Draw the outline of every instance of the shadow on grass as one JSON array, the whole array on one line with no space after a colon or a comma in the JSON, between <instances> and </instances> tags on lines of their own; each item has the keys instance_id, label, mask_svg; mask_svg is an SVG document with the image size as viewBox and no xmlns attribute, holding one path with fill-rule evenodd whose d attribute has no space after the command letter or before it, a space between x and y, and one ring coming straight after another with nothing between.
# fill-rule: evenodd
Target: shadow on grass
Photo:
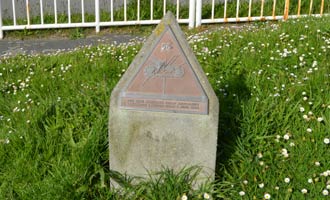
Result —
<instances>
[{"instance_id":1,"label":"shadow on grass","mask_svg":"<svg viewBox=\"0 0 330 200\"><path fill-rule=\"evenodd\" d=\"M249 100L250 92L245 83L246 79L243 73L230 77L229 77L224 84L229 86L225 88L225 91L216 91L219 101L220 106L219 117L218 145L217 148L216 173L216 182L220 181L225 169L229 164L229 160L232 154L234 153L237 141L237 139L241 134L240 123L242 115L242 106L245 102Z\"/></svg>"}]
</instances>

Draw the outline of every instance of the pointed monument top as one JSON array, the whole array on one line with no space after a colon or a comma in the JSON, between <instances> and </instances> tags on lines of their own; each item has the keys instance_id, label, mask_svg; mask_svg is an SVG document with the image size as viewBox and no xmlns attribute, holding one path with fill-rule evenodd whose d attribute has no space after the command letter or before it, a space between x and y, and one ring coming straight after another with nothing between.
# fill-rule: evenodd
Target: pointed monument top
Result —
<instances>
[{"instance_id":1,"label":"pointed monument top","mask_svg":"<svg viewBox=\"0 0 330 200\"><path fill-rule=\"evenodd\" d=\"M150 111L183 113L198 114L208 114L208 97L200 81L202 77L204 83L208 81L188 44L173 14L168 12L154 31L128 69L133 72L125 73L131 77L122 77L127 80L120 92L119 107L124 109Z\"/></svg>"}]
</instances>

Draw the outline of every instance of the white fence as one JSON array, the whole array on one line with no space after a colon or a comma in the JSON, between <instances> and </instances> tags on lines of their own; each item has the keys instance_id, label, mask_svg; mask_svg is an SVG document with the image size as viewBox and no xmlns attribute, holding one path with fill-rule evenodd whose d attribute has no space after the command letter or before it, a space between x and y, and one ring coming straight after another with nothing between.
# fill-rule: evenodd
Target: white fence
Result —
<instances>
[{"instance_id":1,"label":"white fence","mask_svg":"<svg viewBox=\"0 0 330 200\"><path fill-rule=\"evenodd\" d=\"M100 8L100 0L93 0L95 11L92 18L87 20L86 16L90 17L85 11L86 7L85 0L65 0L67 8L65 13L61 12L57 9L60 0L19 0L25 2L25 10L21 10L17 11L17 0L4 0L11 1L11 9L12 19L3 19L3 15L2 0L0 0L0 39L2 39L4 31L32 29L70 28L83 27L95 27L97 33L100 31L100 27L118 26L125 25L145 25L156 24L160 22L159 12L164 16L168 9L175 14L179 23L186 23L191 28L200 26L201 24L210 23L242 22L251 21L278 20L303 16L321 16L326 14L330 9L329 0L318 0L290 0L272 0L203 0L164 0L122 0L122 7L114 6L114 0L110 0L109 12L105 12L103 7ZM80 15L71 13L73 1L80 4ZM40 9L37 17L35 13L31 13L30 5L32 1L37 4ZM42 5L46 2L52 4L53 11L45 13L45 7ZM25 19L17 19L17 12L25 13Z\"/></svg>"}]
</instances>

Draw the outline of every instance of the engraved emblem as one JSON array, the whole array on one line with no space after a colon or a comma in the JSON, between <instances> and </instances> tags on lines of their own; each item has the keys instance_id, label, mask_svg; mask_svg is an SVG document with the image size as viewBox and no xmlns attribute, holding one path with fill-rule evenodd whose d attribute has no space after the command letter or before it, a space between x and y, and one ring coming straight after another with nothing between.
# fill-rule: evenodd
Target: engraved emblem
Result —
<instances>
[{"instance_id":1,"label":"engraved emblem","mask_svg":"<svg viewBox=\"0 0 330 200\"><path fill-rule=\"evenodd\" d=\"M149 79L153 78L158 77L163 79L163 93L164 95L165 91L166 78L182 78L184 75L184 68L180 65L177 66L172 64L177 60L178 56L173 56L171 59L163 61L163 60L154 59L153 64L154 65L147 66L144 70L144 76L146 77L142 85L144 85Z\"/></svg>"},{"instance_id":2,"label":"engraved emblem","mask_svg":"<svg viewBox=\"0 0 330 200\"><path fill-rule=\"evenodd\" d=\"M173 47L171 43L162 43L161 46L161 52L166 51L171 51L169 50L173 49Z\"/></svg>"},{"instance_id":3,"label":"engraved emblem","mask_svg":"<svg viewBox=\"0 0 330 200\"><path fill-rule=\"evenodd\" d=\"M147 80L154 77L171 78L179 78L183 77L184 73L184 71L183 67L179 65L180 66L171 65L174 63L177 58L177 56L174 57L173 57L168 61L164 61L156 59L154 59L153 64L154 65L147 66L144 70L144 74L147 78Z\"/></svg>"}]
</instances>

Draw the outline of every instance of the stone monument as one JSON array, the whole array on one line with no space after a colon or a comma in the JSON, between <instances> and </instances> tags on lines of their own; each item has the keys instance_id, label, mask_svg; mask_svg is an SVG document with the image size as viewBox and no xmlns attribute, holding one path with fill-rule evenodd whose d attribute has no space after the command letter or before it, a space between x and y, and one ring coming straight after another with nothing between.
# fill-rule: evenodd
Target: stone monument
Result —
<instances>
[{"instance_id":1,"label":"stone monument","mask_svg":"<svg viewBox=\"0 0 330 200\"><path fill-rule=\"evenodd\" d=\"M218 127L219 103L215 94L196 58L189 46L174 16L169 12L161 21L131 64L112 92L110 101L109 124L110 169L127 175L144 177L150 172L161 171L164 167L176 170L191 166L200 166L202 171L197 182L201 182L207 179L213 179L215 169ZM112 184L116 185L113 179Z\"/></svg>"}]
</instances>

